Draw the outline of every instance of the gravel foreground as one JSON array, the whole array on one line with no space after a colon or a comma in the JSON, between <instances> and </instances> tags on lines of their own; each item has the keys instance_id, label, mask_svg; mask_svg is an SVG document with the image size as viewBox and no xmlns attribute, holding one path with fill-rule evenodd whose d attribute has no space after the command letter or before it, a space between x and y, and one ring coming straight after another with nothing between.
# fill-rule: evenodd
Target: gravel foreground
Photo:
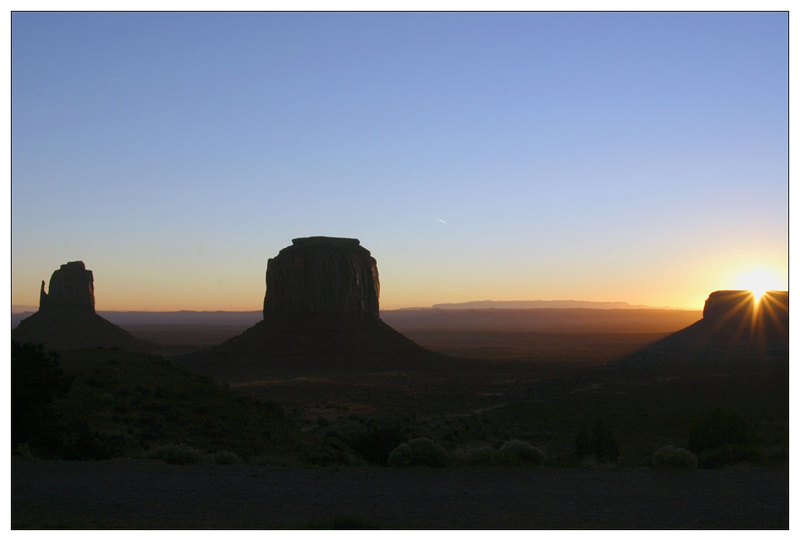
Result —
<instances>
[{"instance_id":1,"label":"gravel foreground","mask_svg":"<svg viewBox=\"0 0 800 541\"><path fill-rule=\"evenodd\" d=\"M529 469L505 470L354 468L330 469L291 469L262 466L176 466L153 461L122 459L96 462L50 461L13 457L11 465L11 520L13 529L280 529L354 527L384 529L789 529L789 468L739 468L670 472L645 469Z\"/></svg>"}]
</instances>

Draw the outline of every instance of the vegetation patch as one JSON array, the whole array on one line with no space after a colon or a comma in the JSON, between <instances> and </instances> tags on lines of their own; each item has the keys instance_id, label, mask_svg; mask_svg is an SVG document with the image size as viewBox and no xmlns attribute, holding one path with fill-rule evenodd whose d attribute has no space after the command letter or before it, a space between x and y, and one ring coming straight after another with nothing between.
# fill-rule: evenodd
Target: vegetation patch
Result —
<instances>
[{"instance_id":1,"label":"vegetation patch","mask_svg":"<svg viewBox=\"0 0 800 541\"><path fill-rule=\"evenodd\" d=\"M698 463L697 457L690 451L684 448L669 446L664 446L656 451L653 456L653 467L657 469L668 470L692 470L696 468Z\"/></svg>"},{"instance_id":2,"label":"vegetation patch","mask_svg":"<svg viewBox=\"0 0 800 541\"><path fill-rule=\"evenodd\" d=\"M718 409L713 409L698 419L688 432L689 449L696 453L699 467L708 469L745 462L756 463L760 461L762 456L760 440L744 420L738 414Z\"/></svg>"},{"instance_id":3,"label":"vegetation patch","mask_svg":"<svg viewBox=\"0 0 800 541\"><path fill-rule=\"evenodd\" d=\"M613 463L619 458L621 452L614 433L607 427L603 421L598 421L594 426L591 431L587 430L586 426L582 425L576 438L574 444L575 454L579 461L586 462Z\"/></svg>"},{"instance_id":4,"label":"vegetation patch","mask_svg":"<svg viewBox=\"0 0 800 541\"><path fill-rule=\"evenodd\" d=\"M432 440L428 438L416 438L398 446L389 456L389 465L396 467L416 467L420 466L435 467L446 467L449 460L449 455L442 447Z\"/></svg>"},{"instance_id":5,"label":"vegetation patch","mask_svg":"<svg viewBox=\"0 0 800 541\"><path fill-rule=\"evenodd\" d=\"M545 455L541 450L527 443L516 439L512 439L503 443L503 445L492 455L492 462L499 465L506 466L541 465L544 463Z\"/></svg>"},{"instance_id":6,"label":"vegetation patch","mask_svg":"<svg viewBox=\"0 0 800 541\"><path fill-rule=\"evenodd\" d=\"M289 462L323 464L337 460L326 447L309 435L302 432L277 403L260 400L230 390L161 357L146 354L125 352L116 348L96 348L56 353L47 352L40 346L12 343L12 451L18 454L47 458L102 460L122 456L144 456L149 453L166 453L165 449L173 449L168 461L193 460L179 457L179 450L195 449L215 463L229 463L261 456L278 456Z\"/></svg>"},{"instance_id":7,"label":"vegetation patch","mask_svg":"<svg viewBox=\"0 0 800 541\"><path fill-rule=\"evenodd\" d=\"M467 467L487 465L491 464L496 450L489 445L466 449L456 449L451 454L452 461L454 465Z\"/></svg>"},{"instance_id":8,"label":"vegetation patch","mask_svg":"<svg viewBox=\"0 0 800 541\"><path fill-rule=\"evenodd\" d=\"M160 460L170 464L189 465L200 464L205 454L204 451L190 447L182 443L178 444L171 444L155 447L146 453L146 458Z\"/></svg>"}]
</instances>

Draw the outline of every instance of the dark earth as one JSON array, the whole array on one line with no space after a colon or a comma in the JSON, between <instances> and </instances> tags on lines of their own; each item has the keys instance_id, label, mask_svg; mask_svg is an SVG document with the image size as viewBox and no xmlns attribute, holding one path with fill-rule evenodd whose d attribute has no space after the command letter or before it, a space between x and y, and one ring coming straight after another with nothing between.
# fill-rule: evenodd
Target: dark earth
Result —
<instances>
[{"instance_id":1,"label":"dark earth","mask_svg":"<svg viewBox=\"0 0 800 541\"><path fill-rule=\"evenodd\" d=\"M286 469L267 466L178 466L152 461L123 459L95 462L47 461L14 457L12 463L12 528L141 529L278 529L350 527L373 529L787 529L789 525L788 493L789 483L788 467L736 467L678 472L647 469L553 468L464 470L422 468L409 470L375 467L332 469Z\"/></svg>"}]
</instances>

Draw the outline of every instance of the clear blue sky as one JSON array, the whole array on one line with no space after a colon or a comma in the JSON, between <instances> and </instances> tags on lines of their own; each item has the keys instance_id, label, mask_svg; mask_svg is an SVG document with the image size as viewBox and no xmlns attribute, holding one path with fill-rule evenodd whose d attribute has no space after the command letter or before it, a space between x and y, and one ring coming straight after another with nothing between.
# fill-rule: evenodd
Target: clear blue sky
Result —
<instances>
[{"instance_id":1,"label":"clear blue sky","mask_svg":"<svg viewBox=\"0 0 800 541\"><path fill-rule=\"evenodd\" d=\"M379 262L382 309L484 299L574 299L699 308L712 290L737 287L740 275L762 268L776 279L769 287L786 288L788 260L788 15L784 13L156 13L13 13L12 18L12 304L37 305L39 283L66 261L83 260L94 273L98 310L259 310L264 296L266 262L296 237L320 235L357 237Z\"/></svg>"}]
</instances>

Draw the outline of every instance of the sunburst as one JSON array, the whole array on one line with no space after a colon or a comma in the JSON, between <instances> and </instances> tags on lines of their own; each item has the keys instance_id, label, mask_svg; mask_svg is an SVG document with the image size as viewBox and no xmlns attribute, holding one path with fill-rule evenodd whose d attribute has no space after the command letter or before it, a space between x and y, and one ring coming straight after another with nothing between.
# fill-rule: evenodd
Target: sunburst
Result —
<instances>
[{"instance_id":1,"label":"sunburst","mask_svg":"<svg viewBox=\"0 0 800 541\"><path fill-rule=\"evenodd\" d=\"M758 303L766 291L783 289L782 282L777 273L765 268L756 268L741 273L732 284L735 289L749 290L753 293L756 303Z\"/></svg>"}]
</instances>

